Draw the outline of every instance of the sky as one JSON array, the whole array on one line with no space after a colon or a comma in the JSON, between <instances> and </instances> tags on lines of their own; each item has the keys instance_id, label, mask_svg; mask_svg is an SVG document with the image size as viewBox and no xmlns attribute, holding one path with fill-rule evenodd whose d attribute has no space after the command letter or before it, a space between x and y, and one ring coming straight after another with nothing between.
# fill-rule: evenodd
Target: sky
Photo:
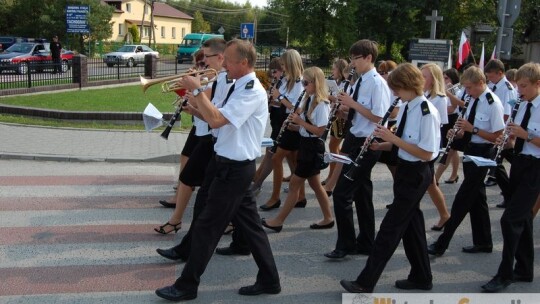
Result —
<instances>
[{"instance_id":1,"label":"sky","mask_svg":"<svg viewBox=\"0 0 540 304\"><path fill-rule=\"evenodd\" d=\"M252 6L257 6L262 7L267 5L267 0L249 0L250 4L251 3ZM239 4L244 4L245 2L249 1L248 0L226 0L224 1L233 2Z\"/></svg>"}]
</instances>

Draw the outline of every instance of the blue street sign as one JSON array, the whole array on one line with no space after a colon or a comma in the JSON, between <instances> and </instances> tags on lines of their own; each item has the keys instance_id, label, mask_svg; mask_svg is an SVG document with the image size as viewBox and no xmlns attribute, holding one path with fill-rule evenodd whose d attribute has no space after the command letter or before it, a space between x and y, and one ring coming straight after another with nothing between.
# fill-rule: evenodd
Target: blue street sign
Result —
<instances>
[{"instance_id":1,"label":"blue street sign","mask_svg":"<svg viewBox=\"0 0 540 304\"><path fill-rule=\"evenodd\" d=\"M250 39L254 38L254 23L242 23L240 29L240 37L243 39Z\"/></svg>"},{"instance_id":2,"label":"blue street sign","mask_svg":"<svg viewBox=\"0 0 540 304\"><path fill-rule=\"evenodd\" d=\"M89 33L90 31L89 26L87 20L87 16L91 8L87 5L66 5L66 28L68 33Z\"/></svg>"}]
</instances>

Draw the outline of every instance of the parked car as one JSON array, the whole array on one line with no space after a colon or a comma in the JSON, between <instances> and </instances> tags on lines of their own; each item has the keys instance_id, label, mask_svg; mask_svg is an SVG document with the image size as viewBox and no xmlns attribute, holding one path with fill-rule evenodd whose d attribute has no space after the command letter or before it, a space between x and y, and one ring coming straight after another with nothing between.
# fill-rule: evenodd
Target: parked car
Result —
<instances>
[{"instance_id":1,"label":"parked car","mask_svg":"<svg viewBox=\"0 0 540 304\"><path fill-rule=\"evenodd\" d=\"M219 38L223 39L225 37L220 34L196 33L190 33L183 38L182 43L178 45L177 56L177 60L181 65L184 61L191 62L193 59L193 54L201 48L203 43L207 40L214 38Z\"/></svg>"},{"instance_id":2,"label":"parked car","mask_svg":"<svg viewBox=\"0 0 540 304\"><path fill-rule=\"evenodd\" d=\"M115 52L108 53L103 56L103 60L108 67L112 67L117 64L120 65L124 65L128 67L133 67L139 64L143 64L144 62L145 55L150 54L155 54L159 59L159 52L153 50L147 46L143 45L124 45L119 49Z\"/></svg>"},{"instance_id":3,"label":"parked car","mask_svg":"<svg viewBox=\"0 0 540 304\"><path fill-rule=\"evenodd\" d=\"M277 57L281 57L281 56L286 50L286 48L282 47L278 47L274 49L273 49L270 54L270 59L276 58Z\"/></svg>"},{"instance_id":4,"label":"parked car","mask_svg":"<svg viewBox=\"0 0 540 304\"><path fill-rule=\"evenodd\" d=\"M0 55L0 72L7 70L11 70L20 74L24 74L28 73L29 69L39 72L43 72L45 70L53 70L52 57L50 51L50 43L34 42L23 42L19 43L16 43L11 46L2 53ZM62 50L61 57L61 72L67 72L71 67L74 53L72 51Z\"/></svg>"},{"instance_id":5,"label":"parked car","mask_svg":"<svg viewBox=\"0 0 540 304\"><path fill-rule=\"evenodd\" d=\"M0 53L7 49L8 48L12 45L18 42L23 42L24 40L23 38L19 37L11 37L5 36L7 37L0 37Z\"/></svg>"}]
</instances>

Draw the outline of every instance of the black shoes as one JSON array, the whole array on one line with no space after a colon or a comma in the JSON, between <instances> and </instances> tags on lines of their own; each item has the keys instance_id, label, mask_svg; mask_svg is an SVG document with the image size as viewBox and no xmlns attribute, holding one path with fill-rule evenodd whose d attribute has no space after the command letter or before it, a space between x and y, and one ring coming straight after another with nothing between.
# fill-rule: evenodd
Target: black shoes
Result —
<instances>
[{"instance_id":1,"label":"black shoes","mask_svg":"<svg viewBox=\"0 0 540 304\"><path fill-rule=\"evenodd\" d=\"M488 177L484 184L485 184L486 187L489 187L497 185L497 183L496 179L492 177Z\"/></svg>"},{"instance_id":2,"label":"black shoes","mask_svg":"<svg viewBox=\"0 0 540 304\"><path fill-rule=\"evenodd\" d=\"M492 251L492 246L488 245L475 245L471 246L467 246L462 248L462 251L466 253L481 253L479 252L487 253L491 253Z\"/></svg>"},{"instance_id":3,"label":"black shoes","mask_svg":"<svg viewBox=\"0 0 540 304\"><path fill-rule=\"evenodd\" d=\"M278 284L268 285L263 285L256 283L253 285L247 286L239 288L239 294L242 295L250 295L271 294L279 294L281 291L281 287L279 283Z\"/></svg>"},{"instance_id":4,"label":"black shoes","mask_svg":"<svg viewBox=\"0 0 540 304\"><path fill-rule=\"evenodd\" d=\"M433 225L431 228L432 231L442 231L447 223L448 223L448 220L446 220L441 226Z\"/></svg>"},{"instance_id":5,"label":"black shoes","mask_svg":"<svg viewBox=\"0 0 540 304\"><path fill-rule=\"evenodd\" d=\"M229 256L232 255L250 255L250 251L248 250L243 250L232 247L228 246L230 247L226 247L218 248L215 250L216 254Z\"/></svg>"},{"instance_id":6,"label":"black shoes","mask_svg":"<svg viewBox=\"0 0 540 304\"><path fill-rule=\"evenodd\" d=\"M180 290L178 289L173 285L169 286L168 286L158 289L155 291L156 295L162 298L172 301L176 301L191 300L196 298L197 296L197 291L192 291Z\"/></svg>"},{"instance_id":7,"label":"black shoes","mask_svg":"<svg viewBox=\"0 0 540 304\"><path fill-rule=\"evenodd\" d=\"M331 222L327 224L320 225L316 223L310 225L310 229L330 229L334 227L334 221Z\"/></svg>"},{"instance_id":8,"label":"black shoes","mask_svg":"<svg viewBox=\"0 0 540 304\"><path fill-rule=\"evenodd\" d=\"M166 208L175 208L176 206L176 204L174 203L169 203L168 201L164 200L159 200L159 203Z\"/></svg>"},{"instance_id":9,"label":"black shoes","mask_svg":"<svg viewBox=\"0 0 540 304\"><path fill-rule=\"evenodd\" d=\"M264 218L262 220L262 226L263 226L278 233L282 230L283 226L284 225L276 226L271 226L267 224Z\"/></svg>"},{"instance_id":10,"label":"black shoes","mask_svg":"<svg viewBox=\"0 0 540 304\"><path fill-rule=\"evenodd\" d=\"M340 283L343 288L350 293L372 293L373 290L369 288L366 288L361 286L355 281L351 281L341 280Z\"/></svg>"},{"instance_id":11,"label":"black shoes","mask_svg":"<svg viewBox=\"0 0 540 304\"><path fill-rule=\"evenodd\" d=\"M533 277L531 276L527 276L514 273L513 275L514 277L514 282L533 282Z\"/></svg>"},{"instance_id":12,"label":"black shoes","mask_svg":"<svg viewBox=\"0 0 540 304\"><path fill-rule=\"evenodd\" d=\"M400 289L407 290L419 289L422 290L431 290L433 286L432 283L419 283L410 281L406 279L404 280L397 280L395 283L395 287Z\"/></svg>"},{"instance_id":13,"label":"black shoes","mask_svg":"<svg viewBox=\"0 0 540 304\"><path fill-rule=\"evenodd\" d=\"M167 249L159 249L160 248L156 249L156 251L161 256L171 260L179 260L184 262L188 259L175 252L173 248Z\"/></svg>"},{"instance_id":14,"label":"black shoes","mask_svg":"<svg viewBox=\"0 0 540 304\"><path fill-rule=\"evenodd\" d=\"M445 253L445 249L440 249L437 245L436 243L432 243L434 244L429 245L427 249L428 254L433 255L438 257L441 256Z\"/></svg>"},{"instance_id":15,"label":"black shoes","mask_svg":"<svg viewBox=\"0 0 540 304\"><path fill-rule=\"evenodd\" d=\"M307 201L305 198L297 202L296 203L294 207L295 208L305 208L307 203Z\"/></svg>"},{"instance_id":16,"label":"black shoes","mask_svg":"<svg viewBox=\"0 0 540 304\"><path fill-rule=\"evenodd\" d=\"M357 254L357 252L354 252L336 249L328 253L325 253L324 256L331 259L341 259L345 257L350 254Z\"/></svg>"},{"instance_id":17,"label":"black shoes","mask_svg":"<svg viewBox=\"0 0 540 304\"><path fill-rule=\"evenodd\" d=\"M488 292L492 293L500 291L508 286L512 283L512 280L506 279L501 278L500 276L496 276L486 284L480 287L486 292Z\"/></svg>"},{"instance_id":18,"label":"black shoes","mask_svg":"<svg viewBox=\"0 0 540 304\"><path fill-rule=\"evenodd\" d=\"M456 178L452 180L450 179L444 181L444 183L449 184L457 183L459 179L459 176L456 176Z\"/></svg>"},{"instance_id":19,"label":"black shoes","mask_svg":"<svg viewBox=\"0 0 540 304\"><path fill-rule=\"evenodd\" d=\"M504 199L501 203L496 205L496 207L500 208L504 208L503 209L507 207L506 201Z\"/></svg>"},{"instance_id":20,"label":"black shoes","mask_svg":"<svg viewBox=\"0 0 540 304\"><path fill-rule=\"evenodd\" d=\"M259 206L259 209L262 211L268 211L274 209L279 208L281 204L281 200L276 201L272 206L264 205Z\"/></svg>"}]
</instances>

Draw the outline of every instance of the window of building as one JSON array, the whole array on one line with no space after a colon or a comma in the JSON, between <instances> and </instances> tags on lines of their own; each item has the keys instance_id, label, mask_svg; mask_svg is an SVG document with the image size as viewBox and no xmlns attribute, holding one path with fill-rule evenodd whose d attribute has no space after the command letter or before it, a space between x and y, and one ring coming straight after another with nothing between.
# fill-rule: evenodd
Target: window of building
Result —
<instances>
[{"instance_id":1,"label":"window of building","mask_svg":"<svg viewBox=\"0 0 540 304\"><path fill-rule=\"evenodd\" d=\"M126 11L129 13L131 13L131 3L126 3Z\"/></svg>"},{"instance_id":2,"label":"window of building","mask_svg":"<svg viewBox=\"0 0 540 304\"><path fill-rule=\"evenodd\" d=\"M172 27L172 33L171 34L173 35L171 35L173 39L176 39L176 27Z\"/></svg>"},{"instance_id":3,"label":"window of building","mask_svg":"<svg viewBox=\"0 0 540 304\"><path fill-rule=\"evenodd\" d=\"M147 15L148 13L149 7L150 6L146 5L144 7L144 14Z\"/></svg>"},{"instance_id":4,"label":"window of building","mask_svg":"<svg viewBox=\"0 0 540 304\"><path fill-rule=\"evenodd\" d=\"M165 27L163 26L161 26L161 38L165 38L166 33L165 32Z\"/></svg>"},{"instance_id":5,"label":"window of building","mask_svg":"<svg viewBox=\"0 0 540 304\"><path fill-rule=\"evenodd\" d=\"M182 38L184 38L185 34L185 28L182 28Z\"/></svg>"},{"instance_id":6,"label":"window of building","mask_svg":"<svg viewBox=\"0 0 540 304\"><path fill-rule=\"evenodd\" d=\"M118 25L118 35L120 36L124 34L123 31L124 24L120 23Z\"/></svg>"}]
</instances>

